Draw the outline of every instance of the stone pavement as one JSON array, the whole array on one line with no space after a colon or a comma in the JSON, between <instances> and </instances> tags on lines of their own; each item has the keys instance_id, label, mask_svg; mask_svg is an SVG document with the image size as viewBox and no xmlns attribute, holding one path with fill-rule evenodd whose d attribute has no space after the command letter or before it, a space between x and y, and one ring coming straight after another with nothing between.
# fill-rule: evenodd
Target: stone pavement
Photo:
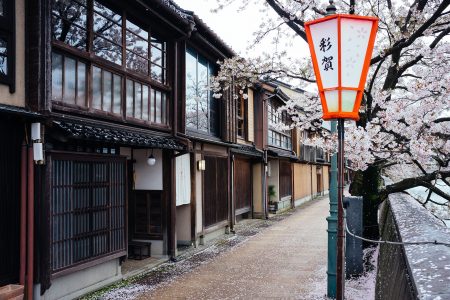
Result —
<instances>
[{"instance_id":1,"label":"stone pavement","mask_svg":"<svg viewBox=\"0 0 450 300\"><path fill-rule=\"evenodd\" d=\"M329 209L329 202L328 197L319 198L295 210L292 215L257 234L244 243L188 273L182 275L171 282L155 289L141 294L137 299L324 299L326 288L323 283L326 277L327 247L326 217Z\"/></svg>"}]
</instances>

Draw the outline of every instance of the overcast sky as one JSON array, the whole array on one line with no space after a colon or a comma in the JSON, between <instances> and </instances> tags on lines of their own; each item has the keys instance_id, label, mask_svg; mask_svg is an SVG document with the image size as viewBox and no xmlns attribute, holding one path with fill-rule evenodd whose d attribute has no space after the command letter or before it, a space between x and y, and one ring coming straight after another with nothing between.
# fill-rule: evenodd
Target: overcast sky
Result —
<instances>
[{"instance_id":1,"label":"overcast sky","mask_svg":"<svg viewBox=\"0 0 450 300\"><path fill-rule=\"evenodd\" d=\"M247 47L253 39L252 33L258 29L261 19L269 17L263 14L256 8L247 9L242 12L237 12L240 1L234 1L238 3L225 8L217 13L213 13L210 11L218 6L216 0L174 0L184 9L194 11L210 28L220 36L225 43L226 43L239 54L244 55ZM297 43L295 43L293 49L289 50L290 55L299 55L303 56L309 53L306 42L297 37ZM252 56L261 52L264 48L273 46L267 41L264 45L259 47L252 52ZM272 12L271 17L276 17L276 13Z\"/></svg>"}]
</instances>

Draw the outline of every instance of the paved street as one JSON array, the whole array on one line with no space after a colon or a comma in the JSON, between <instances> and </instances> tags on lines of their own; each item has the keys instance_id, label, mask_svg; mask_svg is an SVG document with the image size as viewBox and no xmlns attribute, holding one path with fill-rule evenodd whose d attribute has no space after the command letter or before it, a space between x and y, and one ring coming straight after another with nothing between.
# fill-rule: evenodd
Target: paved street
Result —
<instances>
[{"instance_id":1,"label":"paved street","mask_svg":"<svg viewBox=\"0 0 450 300\"><path fill-rule=\"evenodd\" d=\"M290 217L266 229L243 244L202 266L153 291L142 294L139 299L252 299L271 298L308 299L317 298L326 293L326 286L322 286L326 268L327 247L326 218L328 214L328 198L324 197L296 210Z\"/></svg>"}]
</instances>

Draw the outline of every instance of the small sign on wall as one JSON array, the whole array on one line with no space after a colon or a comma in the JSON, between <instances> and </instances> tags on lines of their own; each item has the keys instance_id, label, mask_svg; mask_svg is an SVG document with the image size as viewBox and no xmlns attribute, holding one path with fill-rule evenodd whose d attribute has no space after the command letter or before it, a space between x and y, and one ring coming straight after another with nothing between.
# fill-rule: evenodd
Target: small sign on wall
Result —
<instances>
[{"instance_id":1,"label":"small sign on wall","mask_svg":"<svg viewBox=\"0 0 450 300\"><path fill-rule=\"evenodd\" d=\"M190 164L190 154L186 154L176 158L176 205L178 206L188 204L190 204L191 191Z\"/></svg>"}]
</instances>

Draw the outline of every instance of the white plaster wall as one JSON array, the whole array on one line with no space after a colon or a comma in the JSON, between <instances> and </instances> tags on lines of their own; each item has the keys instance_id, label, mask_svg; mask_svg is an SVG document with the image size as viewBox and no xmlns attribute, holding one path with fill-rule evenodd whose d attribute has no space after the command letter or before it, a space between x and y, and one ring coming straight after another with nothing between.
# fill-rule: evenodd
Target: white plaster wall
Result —
<instances>
[{"instance_id":1,"label":"white plaster wall","mask_svg":"<svg viewBox=\"0 0 450 300\"><path fill-rule=\"evenodd\" d=\"M180 205L182 206L177 206L176 213L176 234L178 243L183 244L189 244L190 246L191 240L191 206L189 205Z\"/></svg>"},{"instance_id":2,"label":"white plaster wall","mask_svg":"<svg viewBox=\"0 0 450 300\"><path fill-rule=\"evenodd\" d=\"M64 299L73 299L112 283L121 279L122 278L121 269L118 258L113 260L91 267L60 277L54 278L51 286L40 299L45 300Z\"/></svg>"},{"instance_id":3,"label":"white plaster wall","mask_svg":"<svg viewBox=\"0 0 450 300\"><path fill-rule=\"evenodd\" d=\"M151 150L142 149L138 149L133 151L133 156L136 161L134 165L135 175L135 190L163 190L163 168L162 151L159 149L154 149L153 154L156 159L156 164L153 166L149 166L147 163L147 159L151 152Z\"/></svg>"},{"instance_id":4,"label":"white plaster wall","mask_svg":"<svg viewBox=\"0 0 450 300\"><path fill-rule=\"evenodd\" d=\"M267 186L273 185L275 188L276 195L272 198L274 199L272 200L279 201L279 161L277 160L271 160L269 161L270 165L270 176L267 177Z\"/></svg>"}]
</instances>

